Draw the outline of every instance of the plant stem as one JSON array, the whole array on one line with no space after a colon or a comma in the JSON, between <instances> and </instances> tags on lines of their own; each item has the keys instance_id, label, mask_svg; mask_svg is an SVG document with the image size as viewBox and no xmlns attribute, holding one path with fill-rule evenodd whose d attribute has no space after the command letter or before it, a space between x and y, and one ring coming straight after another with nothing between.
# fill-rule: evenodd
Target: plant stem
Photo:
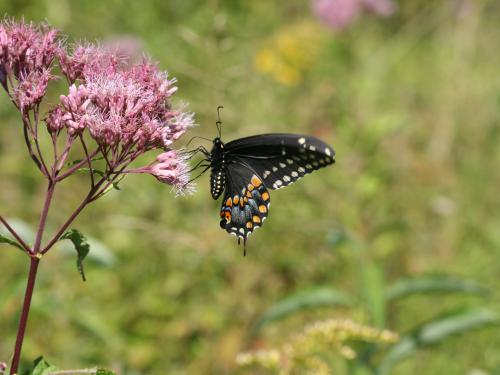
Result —
<instances>
[{"instance_id":1,"label":"plant stem","mask_svg":"<svg viewBox=\"0 0 500 375\"><path fill-rule=\"evenodd\" d=\"M40 218L40 220L34 243L33 251L36 255L40 250L42 237L44 231L47 218L55 187L55 183L53 181L49 181L49 185L48 187L44 204Z\"/></svg>"},{"instance_id":2,"label":"plant stem","mask_svg":"<svg viewBox=\"0 0 500 375\"><path fill-rule=\"evenodd\" d=\"M50 179L43 208L42 211L33 249L31 256L31 260L29 274L24 300L23 306L19 323L17 336L14 350L14 354L10 371L10 375L15 375L18 369L23 342L33 294L36 276L40 259L37 255L41 255L39 253L44 230L55 187L55 183Z\"/></svg>"},{"instance_id":3,"label":"plant stem","mask_svg":"<svg viewBox=\"0 0 500 375\"><path fill-rule=\"evenodd\" d=\"M35 281L39 263L39 259L34 257L33 257L30 264L29 275L27 283L22 311L19 323L18 331L15 346L14 354L10 370L10 375L14 375L17 374L19 363L22 346L26 328L33 293L35 284Z\"/></svg>"}]
</instances>

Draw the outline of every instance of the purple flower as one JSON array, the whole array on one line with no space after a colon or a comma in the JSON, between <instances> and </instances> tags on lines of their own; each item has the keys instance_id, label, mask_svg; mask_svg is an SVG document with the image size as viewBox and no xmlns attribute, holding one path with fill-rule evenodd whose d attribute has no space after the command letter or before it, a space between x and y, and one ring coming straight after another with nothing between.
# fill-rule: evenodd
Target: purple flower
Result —
<instances>
[{"instance_id":1,"label":"purple flower","mask_svg":"<svg viewBox=\"0 0 500 375\"><path fill-rule=\"evenodd\" d=\"M334 29L341 31L346 28L357 19L362 12L366 10L379 16L385 17L391 15L395 10L395 6L392 0L313 0L312 7L314 15L319 19Z\"/></svg>"}]
</instances>

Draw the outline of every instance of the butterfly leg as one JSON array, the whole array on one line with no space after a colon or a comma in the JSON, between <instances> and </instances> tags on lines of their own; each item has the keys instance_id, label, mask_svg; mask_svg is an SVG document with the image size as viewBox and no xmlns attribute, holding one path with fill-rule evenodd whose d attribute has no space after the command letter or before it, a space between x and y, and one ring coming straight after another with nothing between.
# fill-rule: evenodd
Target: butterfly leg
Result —
<instances>
[{"instance_id":1,"label":"butterfly leg","mask_svg":"<svg viewBox=\"0 0 500 375\"><path fill-rule=\"evenodd\" d=\"M190 179L188 183L189 183L197 179L203 175L211 166L209 164L207 167L206 165L202 172L195 177L191 179Z\"/></svg>"}]
</instances>

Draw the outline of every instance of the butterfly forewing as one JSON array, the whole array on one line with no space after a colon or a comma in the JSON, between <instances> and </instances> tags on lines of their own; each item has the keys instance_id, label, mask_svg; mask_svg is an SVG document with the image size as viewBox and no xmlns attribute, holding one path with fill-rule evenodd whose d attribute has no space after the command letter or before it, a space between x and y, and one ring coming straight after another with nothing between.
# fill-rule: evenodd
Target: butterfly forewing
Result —
<instances>
[{"instance_id":1,"label":"butterfly forewing","mask_svg":"<svg viewBox=\"0 0 500 375\"><path fill-rule=\"evenodd\" d=\"M267 187L271 189L279 189L292 183L309 173L333 163L335 154L332 148L322 141L314 137L291 134L266 134L239 139L226 144L226 152L233 157L237 157L261 176Z\"/></svg>"}]
</instances>

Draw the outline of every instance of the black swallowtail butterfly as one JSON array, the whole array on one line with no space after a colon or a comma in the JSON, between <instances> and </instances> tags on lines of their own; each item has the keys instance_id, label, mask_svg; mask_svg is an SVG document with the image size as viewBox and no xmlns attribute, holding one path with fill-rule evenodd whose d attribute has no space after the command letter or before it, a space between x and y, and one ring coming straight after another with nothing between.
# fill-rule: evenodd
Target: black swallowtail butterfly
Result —
<instances>
[{"instance_id":1,"label":"black swallowtail butterfly","mask_svg":"<svg viewBox=\"0 0 500 375\"><path fill-rule=\"evenodd\" d=\"M217 123L219 131L219 136L213 140L213 149L209 152L203 149L205 166L203 173L209 168L211 169L210 188L213 199L217 199L224 193L220 214L220 226L228 232L237 236L239 241L243 239L245 246L248 235L261 226L268 215L270 204L270 195L268 189L276 190L289 185L313 171L329 165L335 163L335 153L332 147L315 137L296 134L263 134L237 139L224 144L220 139L220 119Z\"/></svg>"}]
</instances>

